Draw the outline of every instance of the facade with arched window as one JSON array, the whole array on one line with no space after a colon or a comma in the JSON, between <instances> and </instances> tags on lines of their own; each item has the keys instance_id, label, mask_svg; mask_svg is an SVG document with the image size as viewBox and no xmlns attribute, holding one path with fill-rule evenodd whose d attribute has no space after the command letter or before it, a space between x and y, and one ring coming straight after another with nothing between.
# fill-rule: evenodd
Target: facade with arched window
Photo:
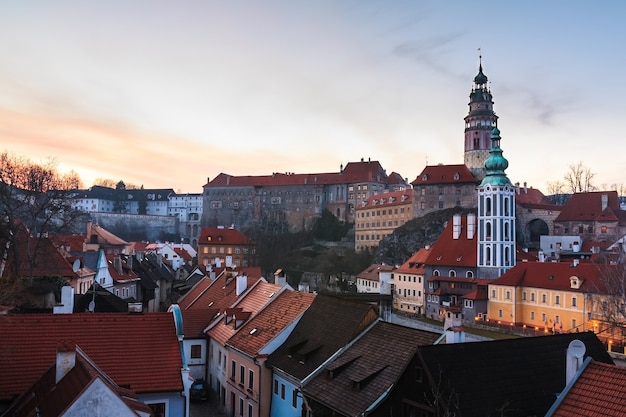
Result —
<instances>
[{"instance_id":1,"label":"facade with arched window","mask_svg":"<svg viewBox=\"0 0 626 417\"><path fill-rule=\"evenodd\" d=\"M500 131L494 127L492 134L492 148L490 152L490 156L485 163L486 175L478 189L478 260L479 276L487 278L497 278L515 265L515 188L511 183L504 171L508 166L508 162L503 156L500 147Z\"/></svg>"}]
</instances>

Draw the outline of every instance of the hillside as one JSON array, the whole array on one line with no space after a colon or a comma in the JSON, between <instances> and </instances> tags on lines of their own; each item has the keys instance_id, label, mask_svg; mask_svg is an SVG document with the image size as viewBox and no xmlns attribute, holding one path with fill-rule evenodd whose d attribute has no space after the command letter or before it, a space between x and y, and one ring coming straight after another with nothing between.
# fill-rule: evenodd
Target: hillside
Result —
<instances>
[{"instance_id":1,"label":"hillside","mask_svg":"<svg viewBox=\"0 0 626 417\"><path fill-rule=\"evenodd\" d=\"M421 248L434 243L442 232L447 222L452 218L455 213L460 213L464 215L475 211L475 209L467 209L459 207L455 207L430 213L418 218L412 220L394 230L392 234L387 236L382 240L374 254L374 262L395 265L399 265L403 263L413 254Z\"/></svg>"}]
</instances>

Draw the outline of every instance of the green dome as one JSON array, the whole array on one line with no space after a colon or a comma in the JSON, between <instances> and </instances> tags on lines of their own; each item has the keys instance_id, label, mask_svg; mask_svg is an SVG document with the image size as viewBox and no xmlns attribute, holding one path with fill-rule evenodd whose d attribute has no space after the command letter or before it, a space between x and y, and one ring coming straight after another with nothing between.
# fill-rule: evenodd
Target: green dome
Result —
<instances>
[{"instance_id":1,"label":"green dome","mask_svg":"<svg viewBox=\"0 0 626 417\"><path fill-rule=\"evenodd\" d=\"M488 184L494 186L499 186L512 185L504 171L508 168L508 160L502 156L502 151L500 147L500 132L498 128L494 127L491 134L492 147L490 150L490 155L486 160L484 165L486 170L486 175L480 185L481 187Z\"/></svg>"}]
</instances>

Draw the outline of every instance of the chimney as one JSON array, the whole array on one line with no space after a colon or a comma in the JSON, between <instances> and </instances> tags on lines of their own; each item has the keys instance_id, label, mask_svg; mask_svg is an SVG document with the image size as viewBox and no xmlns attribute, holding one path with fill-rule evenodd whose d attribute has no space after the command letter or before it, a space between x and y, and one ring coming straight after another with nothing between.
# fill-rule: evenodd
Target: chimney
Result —
<instances>
[{"instance_id":1,"label":"chimney","mask_svg":"<svg viewBox=\"0 0 626 417\"><path fill-rule=\"evenodd\" d=\"M470 240L474 238L475 233L476 219L476 215L473 213L469 213L467 216L467 239Z\"/></svg>"},{"instance_id":2,"label":"chimney","mask_svg":"<svg viewBox=\"0 0 626 417\"><path fill-rule=\"evenodd\" d=\"M56 360L55 369L56 367L56 376L55 383L58 384L61 379L75 366L76 356L76 346L74 342L70 341L63 341L58 343L57 347Z\"/></svg>"},{"instance_id":3,"label":"chimney","mask_svg":"<svg viewBox=\"0 0 626 417\"><path fill-rule=\"evenodd\" d=\"M114 267L117 273L121 275L123 273L121 259L118 255L114 259Z\"/></svg>"},{"instance_id":4,"label":"chimney","mask_svg":"<svg viewBox=\"0 0 626 417\"><path fill-rule=\"evenodd\" d=\"M608 204L608 194L604 193L603 193L601 197L602 211L603 211L607 208Z\"/></svg>"},{"instance_id":5,"label":"chimney","mask_svg":"<svg viewBox=\"0 0 626 417\"><path fill-rule=\"evenodd\" d=\"M237 275L236 288L236 295L238 296L242 294L246 289L247 285L247 276L244 274L239 274L241 275Z\"/></svg>"},{"instance_id":6,"label":"chimney","mask_svg":"<svg viewBox=\"0 0 626 417\"><path fill-rule=\"evenodd\" d=\"M460 236L461 230L461 215L459 214L454 214L453 217L453 239L458 240Z\"/></svg>"},{"instance_id":7,"label":"chimney","mask_svg":"<svg viewBox=\"0 0 626 417\"><path fill-rule=\"evenodd\" d=\"M526 195L528 191L527 188L527 182L525 182L523 183L524 187L524 192Z\"/></svg>"}]
</instances>

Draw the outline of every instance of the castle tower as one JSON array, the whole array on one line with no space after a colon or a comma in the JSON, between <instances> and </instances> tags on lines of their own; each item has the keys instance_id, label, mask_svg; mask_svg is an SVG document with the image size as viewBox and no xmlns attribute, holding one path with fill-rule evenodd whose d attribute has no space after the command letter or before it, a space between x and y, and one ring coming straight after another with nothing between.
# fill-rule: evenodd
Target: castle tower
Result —
<instances>
[{"instance_id":1,"label":"castle tower","mask_svg":"<svg viewBox=\"0 0 626 417\"><path fill-rule=\"evenodd\" d=\"M469 110L468 115L464 118L465 124L464 162L467 167L478 180L482 180L485 175L484 164L489 155L490 143L490 135L493 128L497 126L497 120L498 118L493 110L493 104L492 95L488 86L488 78L484 75L482 67L482 56L480 56L479 71L474 80L474 84L470 95Z\"/></svg>"},{"instance_id":2,"label":"castle tower","mask_svg":"<svg viewBox=\"0 0 626 417\"><path fill-rule=\"evenodd\" d=\"M500 147L500 132L496 126L491 131L491 148L487 159L484 164L486 174L478 188L478 276L485 278L497 278L515 265L515 189L504 172L508 166L508 162L502 155L502 151Z\"/></svg>"}]
</instances>

